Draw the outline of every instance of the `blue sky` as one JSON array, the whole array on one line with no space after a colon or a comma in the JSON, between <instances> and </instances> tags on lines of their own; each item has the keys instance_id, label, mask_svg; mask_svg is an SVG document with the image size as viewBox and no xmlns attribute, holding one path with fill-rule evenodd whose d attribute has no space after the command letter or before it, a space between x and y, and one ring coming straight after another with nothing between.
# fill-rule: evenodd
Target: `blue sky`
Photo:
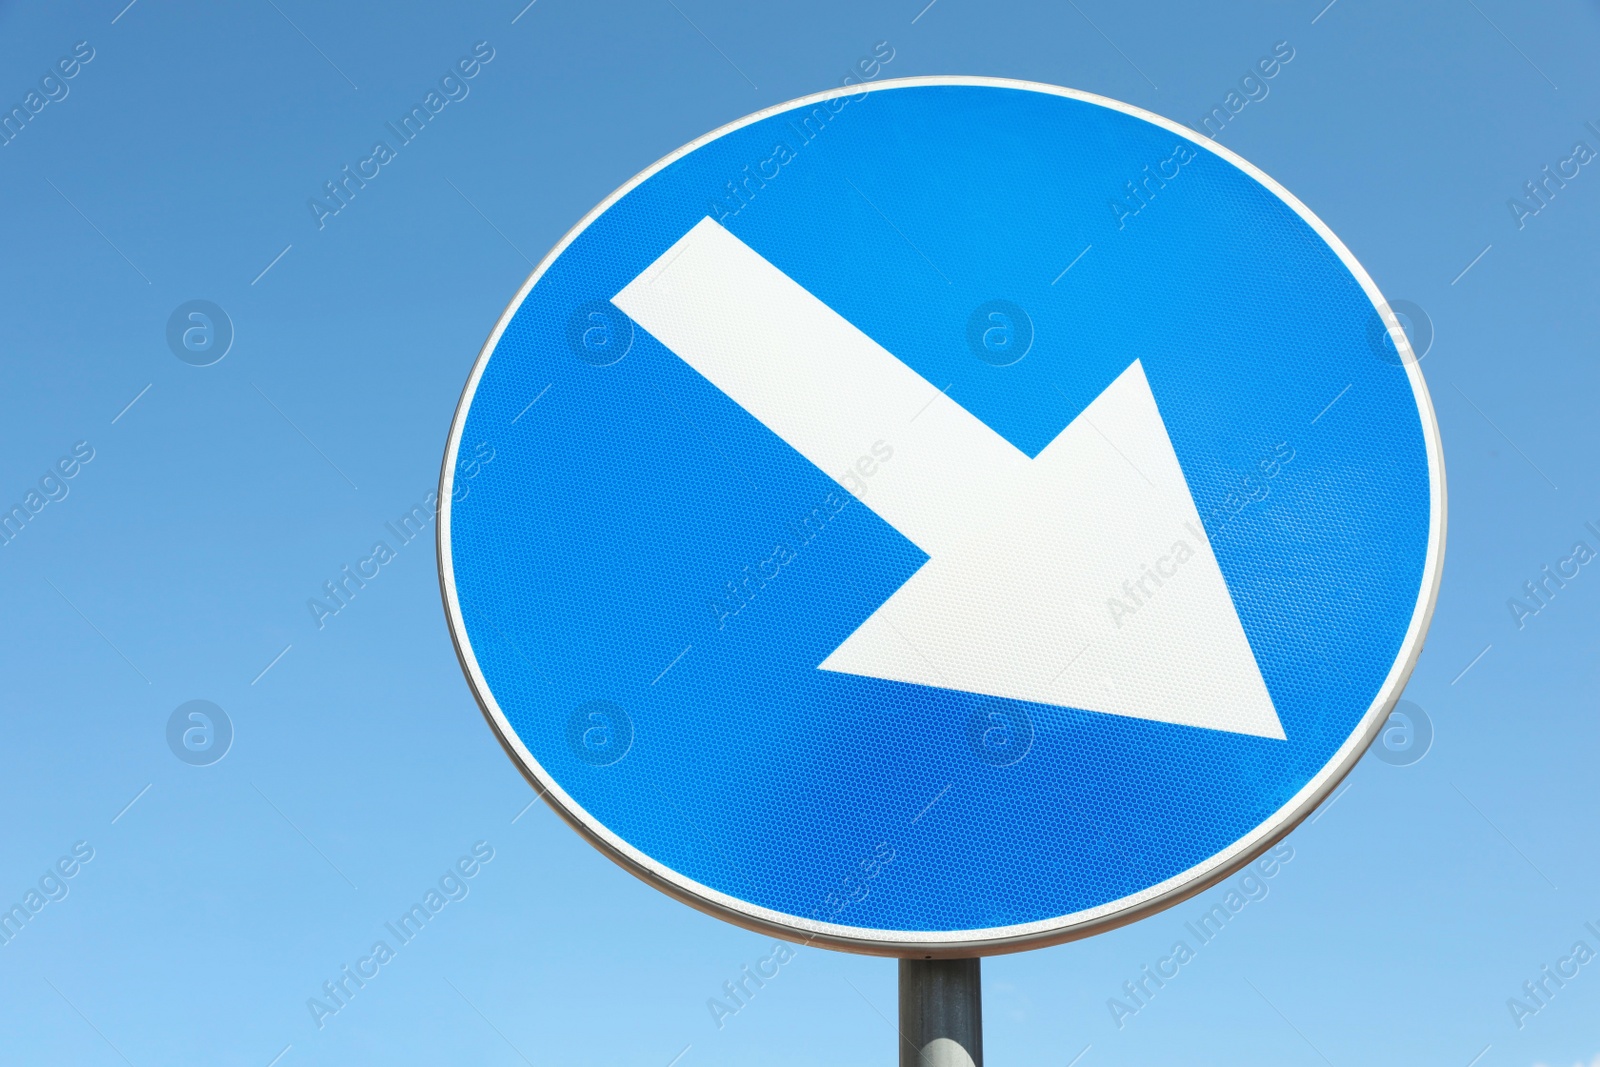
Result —
<instances>
[{"instance_id":1,"label":"blue sky","mask_svg":"<svg viewBox=\"0 0 1600 1067\"><path fill-rule=\"evenodd\" d=\"M1338 233L1389 296L1424 308L1436 338L1423 365L1441 421L1450 491L1450 536L1440 608L1407 696L1433 723L1432 750L1406 767L1367 757L1328 807L1289 837L1294 857L1120 1029L1107 1005L1227 890L1092 940L985 962L987 1054L996 1062L1301 1064L1395 1062L1565 1067L1600 1056L1600 964L1584 965L1518 1026L1506 1004L1585 942L1600 951L1594 779L1598 579L1586 565L1535 614L1516 618L1507 602L1600 534L1595 307L1600 275L1600 169L1584 164L1532 214L1507 205L1585 142L1600 151L1600 5L1567 1L1533 12L1495 0L1396 8L1360 0L1148 6L937 3L476 3L411 7L254 0L235 7L99 1L0 6L0 104L30 111L0 152L6 219L0 267L0 505L39 501L37 513L0 552L0 667L5 682L0 904L38 893L39 910L0 951L0 1063L384 1063L457 1057L490 1064L869 1064L894 1056L894 964L804 948L720 1030L705 1004L772 944L674 903L610 864L539 803L490 736L460 674L441 615L432 542L388 533L432 491L451 414L479 345L535 261L612 189L678 145L756 109L831 86L883 40L895 50L885 75L984 74L1071 85L1198 124L1283 40L1295 56L1219 137L1292 190ZM433 88L450 101L337 215L319 217L307 205ZM207 367L168 348L168 319L189 300L211 300L232 320L232 347ZM232 723L231 749L198 767L169 748L169 718L190 700L213 701ZM384 540L395 550L356 598L320 625L305 605ZM306 1004L349 967L374 973L320 1028ZM403 946L385 930L433 890L447 903Z\"/></svg>"}]
</instances>

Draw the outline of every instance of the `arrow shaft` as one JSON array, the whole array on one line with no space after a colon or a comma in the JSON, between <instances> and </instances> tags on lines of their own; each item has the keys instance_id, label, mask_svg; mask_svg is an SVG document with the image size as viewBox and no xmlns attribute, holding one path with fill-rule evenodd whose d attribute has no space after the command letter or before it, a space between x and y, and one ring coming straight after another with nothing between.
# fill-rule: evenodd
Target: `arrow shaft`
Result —
<instances>
[{"instance_id":1,"label":"arrow shaft","mask_svg":"<svg viewBox=\"0 0 1600 1067\"><path fill-rule=\"evenodd\" d=\"M851 488L870 508L932 556L975 530L1006 495L1005 485L1026 474L1027 456L715 221L704 219L612 299L616 306L816 466ZM893 460L867 480L859 475L877 466L870 449L879 441L893 450Z\"/></svg>"}]
</instances>

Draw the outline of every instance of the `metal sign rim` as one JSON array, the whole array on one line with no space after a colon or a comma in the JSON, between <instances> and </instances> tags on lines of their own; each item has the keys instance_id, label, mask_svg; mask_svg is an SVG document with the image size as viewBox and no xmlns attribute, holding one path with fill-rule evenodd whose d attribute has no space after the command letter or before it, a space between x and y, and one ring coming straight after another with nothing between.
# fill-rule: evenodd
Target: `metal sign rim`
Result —
<instances>
[{"instance_id":1,"label":"metal sign rim","mask_svg":"<svg viewBox=\"0 0 1600 1067\"><path fill-rule=\"evenodd\" d=\"M1443 566L1447 504L1442 442L1430 395L1404 330L1367 271L1327 225L1287 189L1238 154L1163 116L1112 98L1040 82L981 76L925 76L891 79L807 95L760 110L694 139L640 172L595 206L545 255L523 283L482 346L454 412L440 476L436 538L441 593L452 643L478 705L512 762L554 811L603 854L651 886L694 908L747 929L784 939L863 954L893 957L951 958L1002 954L1053 945L1101 933L1154 914L1202 892L1239 871L1288 834L1335 790L1379 733L1417 663L1437 601ZM979 86L1047 94L1105 107L1156 125L1238 168L1288 205L1332 249L1362 288L1386 325L1408 376L1422 426L1430 480L1430 517L1428 543L1417 604L1396 659L1361 723L1303 789L1250 832L1201 863L1140 892L1069 915L1011 926L959 931L881 930L808 920L751 904L685 877L637 849L594 818L545 771L521 741L497 703L467 639L453 576L450 531L453 476L468 412L489 359L516 312L543 274L583 231L633 189L675 161L732 132L785 111L846 96L926 86Z\"/></svg>"}]
</instances>

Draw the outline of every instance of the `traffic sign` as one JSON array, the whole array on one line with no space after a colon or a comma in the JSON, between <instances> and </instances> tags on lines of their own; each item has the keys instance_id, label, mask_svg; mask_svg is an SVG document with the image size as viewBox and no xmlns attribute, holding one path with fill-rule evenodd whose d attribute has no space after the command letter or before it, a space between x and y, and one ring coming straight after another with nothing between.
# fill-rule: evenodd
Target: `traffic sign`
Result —
<instances>
[{"instance_id":1,"label":"traffic sign","mask_svg":"<svg viewBox=\"0 0 1600 1067\"><path fill-rule=\"evenodd\" d=\"M1175 903L1230 874L1287 832L1338 785L1383 724L1417 658L1438 588L1444 538L1444 479L1436 420L1403 326L1351 254L1307 208L1264 174L1206 137L1132 106L1051 86L976 77L887 81L807 98L748 117L686 146L634 178L569 232L524 284L483 347L455 416L440 491L440 579L456 649L482 708L512 758L561 815L615 861L680 900L754 929L860 952L936 956L1008 951L1080 937ZM489 447L493 468L464 470Z\"/></svg>"}]
</instances>

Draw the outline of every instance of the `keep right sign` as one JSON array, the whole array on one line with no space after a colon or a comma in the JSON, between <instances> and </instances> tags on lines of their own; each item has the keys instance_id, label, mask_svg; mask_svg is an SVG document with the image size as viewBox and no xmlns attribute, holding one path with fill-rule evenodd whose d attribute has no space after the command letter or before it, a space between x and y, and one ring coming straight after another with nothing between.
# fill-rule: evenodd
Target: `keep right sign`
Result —
<instances>
[{"instance_id":1,"label":"keep right sign","mask_svg":"<svg viewBox=\"0 0 1600 1067\"><path fill-rule=\"evenodd\" d=\"M1247 162L1191 131L1127 105L1047 86L967 78L889 82L797 102L745 119L666 158L603 203L540 264L484 346L454 423L440 497L441 578L453 634L473 690L510 755L564 816L608 855L661 889L732 921L795 939L885 955L1003 952L1085 935L1178 901L1259 855L1330 792L1376 734L1416 660L1439 585L1446 501L1438 431L1421 373L1400 323L1352 255L1304 205ZM454 499L457 459L492 442L495 466Z\"/></svg>"}]
</instances>

